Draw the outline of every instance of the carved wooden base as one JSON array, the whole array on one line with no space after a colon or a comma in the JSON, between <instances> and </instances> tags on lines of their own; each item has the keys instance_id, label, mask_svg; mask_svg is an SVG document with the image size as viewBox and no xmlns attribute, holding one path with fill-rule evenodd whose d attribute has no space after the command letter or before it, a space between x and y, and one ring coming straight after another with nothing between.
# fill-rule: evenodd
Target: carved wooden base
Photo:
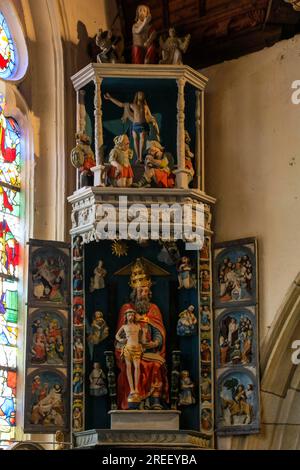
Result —
<instances>
[{"instance_id":1,"label":"carved wooden base","mask_svg":"<svg viewBox=\"0 0 300 470\"><path fill-rule=\"evenodd\" d=\"M136 448L173 449L179 448L188 449L208 449L212 447L211 438L195 431L151 431L105 430L89 430L74 434L74 448L81 448L114 447L132 447Z\"/></svg>"}]
</instances>

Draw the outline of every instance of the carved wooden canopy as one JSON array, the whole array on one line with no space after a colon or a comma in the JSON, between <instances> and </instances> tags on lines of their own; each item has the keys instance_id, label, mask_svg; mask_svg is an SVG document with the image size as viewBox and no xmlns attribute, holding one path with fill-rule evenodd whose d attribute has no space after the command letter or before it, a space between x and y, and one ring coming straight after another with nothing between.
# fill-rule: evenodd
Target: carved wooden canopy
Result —
<instances>
[{"instance_id":1,"label":"carved wooden canopy","mask_svg":"<svg viewBox=\"0 0 300 470\"><path fill-rule=\"evenodd\" d=\"M294 9L300 1L288 0L144 0L118 0L118 2L126 48L129 50L132 38L131 29L134 19L137 5L144 3L150 7L155 28L162 33L166 32L169 26L174 26L179 34L191 33L192 37L191 45L185 57L184 62L192 67L199 68L243 55L263 48L272 45L279 40L291 37L300 31L300 12Z\"/></svg>"}]
</instances>

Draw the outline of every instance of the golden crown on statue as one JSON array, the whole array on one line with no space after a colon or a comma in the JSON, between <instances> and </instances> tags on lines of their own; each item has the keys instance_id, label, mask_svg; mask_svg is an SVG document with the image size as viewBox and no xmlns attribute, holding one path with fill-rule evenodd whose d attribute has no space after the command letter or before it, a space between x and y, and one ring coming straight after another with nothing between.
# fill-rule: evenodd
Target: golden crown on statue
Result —
<instances>
[{"instance_id":1,"label":"golden crown on statue","mask_svg":"<svg viewBox=\"0 0 300 470\"><path fill-rule=\"evenodd\" d=\"M144 265L142 260L138 258L133 265L131 269L131 272L130 285L132 288L145 287L151 287L152 283L151 279L147 273L146 272L146 268Z\"/></svg>"}]
</instances>

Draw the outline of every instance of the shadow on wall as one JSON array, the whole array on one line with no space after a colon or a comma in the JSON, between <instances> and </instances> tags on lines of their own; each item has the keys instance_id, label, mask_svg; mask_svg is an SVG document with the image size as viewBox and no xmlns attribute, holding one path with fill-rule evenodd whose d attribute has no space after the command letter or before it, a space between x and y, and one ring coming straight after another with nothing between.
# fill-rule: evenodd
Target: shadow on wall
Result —
<instances>
[{"instance_id":1,"label":"shadow on wall","mask_svg":"<svg viewBox=\"0 0 300 470\"><path fill-rule=\"evenodd\" d=\"M94 38L90 38L88 34L87 29L84 23L78 20L77 25L77 34L78 42L76 46L74 46L76 70L74 70L74 73L81 69L87 65L91 62L91 46Z\"/></svg>"}]
</instances>

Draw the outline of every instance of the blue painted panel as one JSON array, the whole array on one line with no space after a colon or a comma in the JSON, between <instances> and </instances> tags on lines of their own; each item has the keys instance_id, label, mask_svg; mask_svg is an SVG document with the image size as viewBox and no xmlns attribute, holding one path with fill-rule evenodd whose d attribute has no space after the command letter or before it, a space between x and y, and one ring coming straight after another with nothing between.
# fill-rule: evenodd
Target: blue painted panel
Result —
<instances>
[{"instance_id":1,"label":"blue painted panel","mask_svg":"<svg viewBox=\"0 0 300 470\"><path fill-rule=\"evenodd\" d=\"M176 333L176 327L179 313L193 303L198 311L197 294L196 289L188 290L178 290L176 266L168 266L156 259L161 250L161 246L156 242L151 241L148 246L141 246L134 242L128 241L128 255L121 258L112 255L110 241L88 244L85 249L86 311L87 318L90 323L95 310L99 309L104 313L104 317L110 329L110 336L94 348L94 355L92 360L87 354L86 363L86 391L89 386L88 376L92 368L92 362L100 362L106 373L104 350L114 350L114 339L119 309L124 303L128 302L130 293L129 276L114 276L114 273L140 256L145 258L166 270L170 273L170 277L166 278L158 277L153 277L152 298L154 303L158 305L162 313L165 327L167 332L166 344L169 379L170 385L171 361L171 351L180 349L182 353L182 369L190 370L190 375L196 386L196 394L198 398L199 356L198 336L183 338L178 337ZM110 428L110 420L107 413L109 400L107 397L91 397L86 393L86 429L97 428ZM194 405L183 409L181 419L181 429L199 430L199 401ZM104 266L108 273L105 279L107 288L99 290L91 294L89 290L89 282L97 263L102 258ZM188 256L193 259L193 262L196 266L196 254L189 252ZM179 241L181 254L184 255L184 245Z\"/></svg>"}]
</instances>

